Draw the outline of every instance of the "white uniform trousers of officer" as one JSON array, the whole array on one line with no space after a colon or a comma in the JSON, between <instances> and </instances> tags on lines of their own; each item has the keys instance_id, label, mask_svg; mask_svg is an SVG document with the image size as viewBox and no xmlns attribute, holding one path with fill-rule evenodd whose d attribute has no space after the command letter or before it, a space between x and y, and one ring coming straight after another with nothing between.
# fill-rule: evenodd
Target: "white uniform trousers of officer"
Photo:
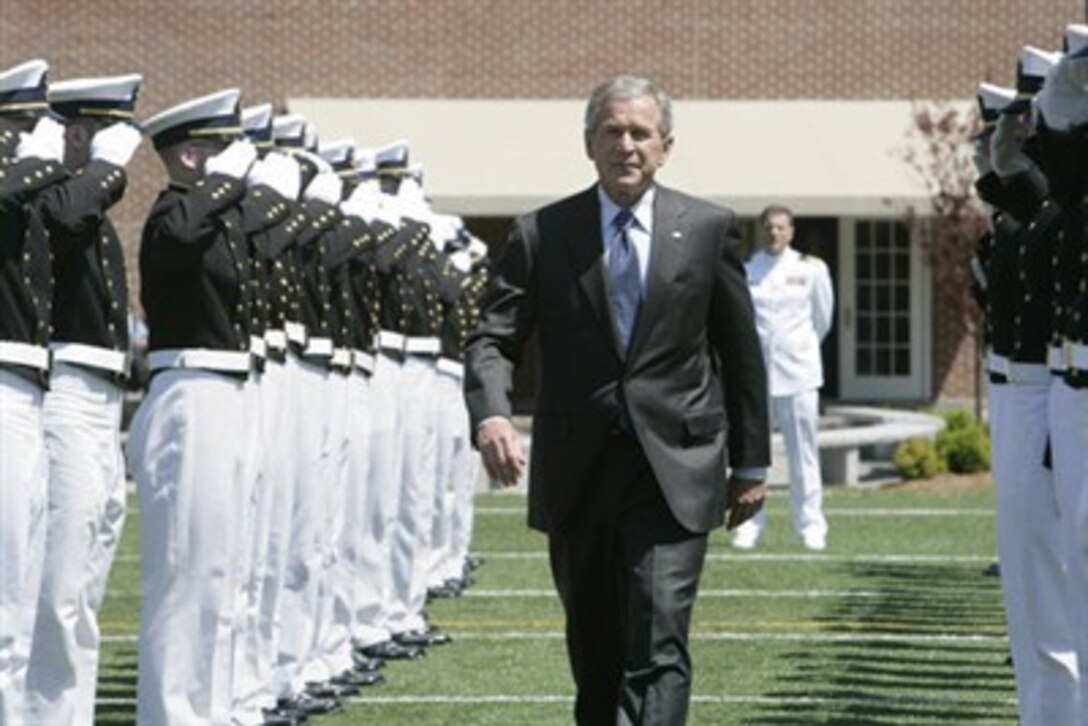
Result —
<instances>
[{"instance_id":1,"label":"white uniform trousers of officer","mask_svg":"<svg viewBox=\"0 0 1088 726\"><path fill-rule=\"evenodd\" d=\"M325 504L333 476L327 386L330 373L325 362L302 358L298 363L299 379L298 397L292 404L297 426L296 431L297 452L295 497L292 509L292 528L284 590L279 662L289 680L288 691L292 696L303 692L308 682L325 680L330 676L321 660L314 657L317 649L317 632L322 603L322 578L325 562L325 533L318 531L324 526Z\"/></svg>"},{"instance_id":2,"label":"white uniform trousers of officer","mask_svg":"<svg viewBox=\"0 0 1088 726\"><path fill-rule=\"evenodd\" d=\"M298 366L297 357L291 364L286 360L279 362L270 358L261 377L261 425L263 490L267 499L267 531L262 542L256 544L265 548L258 586L258 615L256 655L256 681L261 693L255 700L269 707L283 694L276 691L276 676L281 627L281 608L291 531L292 513L296 480L294 468L296 455L294 397L296 378L290 366Z\"/></svg>"},{"instance_id":3,"label":"white uniform trousers of officer","mask_svg":"<svg viewBox=\"0 0 1088 726\"><path fill-rule=\"evenodd\" d=\"M435 383L436 417L436 480L432 531L431 536L431 554L427 578L428 587L441 587L447 579L460 578L460 569L455 569L453 543L453 519L457 501L457 452L468 443L465 439L467 416L462 402L461 379L456 370L459 365L447 360L440 360Z\"/></svg>"},{"instance_id":4,"label":"white uniform trousers of officer","mask_svg":"<svg viewBox=\"0 0 1088 726\"><path fill-rule=\"evenodd\" d=\"M139 635L137 697L137 722L142 725L212 723L227 723L231 712L236 558L240 545L239 512L245 507L247 406L245 380L235 376L197 369L167 369L156 373L131 425L128 449L139 500L142 595Z\"/></svg>"},{"instance_id":5,"label":"white uniform trousers of officer","mask_svg":"<svg viewBox=\"0 0 1088 726\"><path fill-rule=\"evenodd\" d=\"M403 454L403 439L400 433L404 411L401 406L404 390L404 364L389 352L381 352L377 358L371 389L374 413L372 421L370 479L377 505L370 520L376 524L372 529L381 557L380 568L381 580L381 605L377 618L370 619L365 611L361 616L369 622L374 622L383 632L393 635L392 616L395 610L394 591L394 539L398 516L404 459ZM362 609L357 607L357 621Z\"/></svg>"},{"instance_id":6,"label":"white uniform trousers of officer","mask_svg":"<svg viewBox=\"0 0 1088 726\"><path fill-rule=\"evenodd\" d=\"M1047 415L1049 384L1009 383L990 385L989 419L993 454L992 470L996 492L996 520L1001 584L1018 695L1020 723L1026 725L1072 724L1077 722L1078 682L1077 661L1070 621L1058 503L1052 473L1042 465L1047 441Z\"/></svg>"},{"instance_id":7,"label":"white uniform trousers of officer","mask_svg":"<svg viewBox=\"0 0 1088 726\"><path fill-rule=\"evenodd\" d=\"M0 504L0 574L0 724L19 724L27 722L26 703L26 681L45 550L45 520L47 464L43 430L43 396L40 388L0 366L0 484L3 488Z\"/></svg>"},{"instance_id":8,"label":"white uniform trousers of officer","mask_svg":"<svg viewBox=\"0 0 1088 726\"><path fill-rule=\"evenodd\" d=\"M1057 376L1051 384L1048 403L1053 473L1058 499L1066 566L1071 627L1075 637L1080 677L1081 723L1088 722L1088 618L1088 396L1088 389L1073 389Z\"/></svg>"},{"instance_id":9,"label":"white uniform trousers of officer","mask_svg":"<svg viewBox=\"0 0 1088 726\"><path fill-rule=\"evenodd\" d=\"M819 391L813 389L790 395L771 397L771 413L774 424L782 433L788 460L790 499L793 528L809 548L824 549L828 527L822 508L822 483L817 440ZM766 512L762 508L757 514L736 529L732 540L739 546L754 545L766 526Z\"/></svg>"},{"instance_id":10,"label":"white uniform trousers of officer","mask_svg":"<svg viewBox=\"0 0 1088 726\"><path fill-rule=\"evenodd\" d=\"M235 724L259 724L263 722L262 708L272 706L273 702L267 693L261 661L260 607L261 587L264 580L271 512L271 492L265 469L263 427L265 389L265 373L259 372L250 376L245 388L247 413L245 477L245 509L236 517L241 533L236 564L235 623L233 665L232 719Z\"/></svg>"},{"instance_id":11,"label":"white uniform trousers of officer","mask_svg":"<svg viewBox=\"0 0 1088 726\"><path fill-rule=\"evenodd\" d=\"M337 370L330 374L327 389L327 407L330 418L331 466L333 475L330 479L322 529L325 552L322 607L318 623L316 656L322 659L331 676L338 675L353 666L351 631L353 612L354 584L351 570L343 555L345 531L349 524L355 524L348 515L350 457L352 444L349 406L352 374Z\"/></svg>"},{"instance_id":12,"label":"white uniform trousers of officer","mask_svg":"<svg viewBox=\"0 0 1088 726\"><path fill-rule=\"evenodd\" d=\"M28 723L55 724L92 724L100 644L98 614L125 518L125 472L120 433L123 391L116 383L85 367L57 362L54 366L44 404L45 439L49 462L44 567L28 675Z\"/></svg>"},{"instance_id":13,"label":"white uniform trousers of officer","mask_svg":"<svg viewBox=\"0 0 1088 726\"><path fill-rule=\"evenodd\" d=\"M468 415L462 395L459 402L462 412L462 422L465 445L454 452L454 474L456 485L455 503L451 523L451 535L453 556L447 576L453 578L462 577L465 573L473 531L474 517L474 500L477 482L480 477L482 463L479 455L471 445L471 434Z\"/></svg>"},{"instance_id":14,"label":"white uniform trousers of officer","mask_svg":"<svg viewBox=\"0 0 1088 726\"><path fill-rule=\"evenodd\" d=\"M371 424L374 414L371 386L371 373L356 366L349 380L348 401L348 423L351 442L348 465L348 481L345 504L345 525L342 532L339 549L345 568L344 575L350 578L351 596L351 613L350 634L353 645L371 645L388 639L389 634L366 619L377 617L381 602L381 551L371 530L375 525L372 511L376 498L370 477L371 437ZM368 363L368 369L372 371L374 364ZM357 353L357 362L363 354Z\"/></svg>"},{"instance_id":15,"label":"white uniform trousers of officer","mask_svg":"<svg viewBox=\"0 0 1088 726\"><path fill-rule=\"evenodd\" d=\"M395 634L426 629L423 611L425 606L436 478L435 403L434 385L436 374L434 358L409 354L403 366L400 401L402 472L395 527L393 531L393 587L392 608L388 622L391 631Z\"/></svg>"}]
</instances>

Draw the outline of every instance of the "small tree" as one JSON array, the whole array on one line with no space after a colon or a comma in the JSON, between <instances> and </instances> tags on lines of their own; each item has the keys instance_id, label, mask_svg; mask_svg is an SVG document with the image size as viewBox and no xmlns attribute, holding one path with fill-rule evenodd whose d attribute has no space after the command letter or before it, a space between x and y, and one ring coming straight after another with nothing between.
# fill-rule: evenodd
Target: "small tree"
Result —
<instances>
[{"instance_id":1,"label":"small tree","mask_svg":"<svg viewBox=\"0 0 1088 726\"><path fill-rule=\"evenodd\" d=\"M977 110L964 111L944 102L916 103L912 110L912 126L901 155L922 180L930 197L929 210L909 210L906 221L922 245L924 260L932 270L935 298L940 310L946 310L955 327L950 333L960 339L970 334L975 342L975 387L976 409L980 408L981 391L979 359L981 352L980 325L981 313L971 292L970 263L977 241L989 225L987 216L975 191L976 172L972 161L973 137L980 127Z\"/></svg>"}]
</instances>

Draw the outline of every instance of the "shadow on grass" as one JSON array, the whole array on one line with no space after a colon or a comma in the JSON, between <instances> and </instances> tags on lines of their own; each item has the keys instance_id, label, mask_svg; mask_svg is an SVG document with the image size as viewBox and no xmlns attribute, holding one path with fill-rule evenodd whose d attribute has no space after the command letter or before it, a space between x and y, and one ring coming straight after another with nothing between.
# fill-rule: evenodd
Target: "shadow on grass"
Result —
<instances>
[{"instance_id":1,"label":"shadow on grass","mask_svg":"<svg viewBox=\"0 0 1088 726\"><path fill-rule=\"evenodd\" d=\"M108 658L104 658L100 666L96 695L95 724L104 724L115 725L135 723L136 710L137 653L135 643L111 648Z\"/></svg>"},{"instance_id":2,"label":"shadow on grass","mask_svg":"<svg viewBox=\"0 0 1088 726\"><path fill-rule=\"evenodd\" d=\"M853 637L785 654L791 667L776 679L764 695L774 698L747 723L792 724L859 722L888 725L909 722L1015 722L1015 696L1011 669L1005 664L1004 619L997 579L986 577L973 565L845 563L841 568L867 595L854 597L847 595L831 602L825 614L818 618L825 633L849 634Z\"/></svg>"}]
</instances>

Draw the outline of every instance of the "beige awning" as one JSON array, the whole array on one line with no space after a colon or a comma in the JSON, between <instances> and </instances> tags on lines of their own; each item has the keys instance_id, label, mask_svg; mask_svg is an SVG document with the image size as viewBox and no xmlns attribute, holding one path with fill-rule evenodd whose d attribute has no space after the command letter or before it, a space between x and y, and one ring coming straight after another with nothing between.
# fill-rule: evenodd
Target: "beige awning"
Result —
<instances>
[{"instance_id":1,"label":"beige awning","mask_svg":"<svg viewBox=\"0 0 1088 726\"><path fill-rule=\"evenodd\" d=\"M786 203L799 215L832 216L899 217L911 207L923 212L928 208L922 181L901 157L901 150L909 144L913 103L906 101L854 102L798 101L682 101L675 104L675 145L673 155L659 177L663 183L731 206L741 215L755 215L770 201ZM581 130L584 101L513 100L420 100L291 98L287 105L314 123L323 141L352 136L363 146L378 146L402 137L411 143L411 163L424 166L425 190L438 210L467 216L504 216L518 214L590 185L594 179L592 165L585 156Z\"/></svg>"}]
</instances>

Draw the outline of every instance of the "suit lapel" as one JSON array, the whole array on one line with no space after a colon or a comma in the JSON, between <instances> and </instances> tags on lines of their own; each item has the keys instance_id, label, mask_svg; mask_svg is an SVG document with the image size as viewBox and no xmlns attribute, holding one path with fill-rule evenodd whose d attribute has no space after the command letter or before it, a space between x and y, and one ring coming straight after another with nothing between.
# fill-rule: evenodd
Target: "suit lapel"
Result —
<instances>
[{"instance_id":1,"label":"suit lapel","mask_svg":"<svg viewBox=\"0 0 1088 726\"><path fill-rule=\"evenodd\" d=\"M603 255L604 244L601 238L600 206L596 194L596 187L592 187L577 198L570 227L569 247L572 270L580 285L605 334L612 343L614 350L619 354L616 331L611 304L609 299Z\"/></svg>"},{"instance_id":2,"label":"suit lapel","mask_svg":"<svg viewBox=\"0 0 1088 726\"><path fill-rule=\"evenodd\" d=\"M649 264L646 274L643 300L636 323L627 357L629 361L634 359L656 321L664 312L672 283L687 258L687 230L683 218L685 209L680 199L667 188L658 186L655 193L653 220L653 232Z\"/></svg>"}]
</instances>

